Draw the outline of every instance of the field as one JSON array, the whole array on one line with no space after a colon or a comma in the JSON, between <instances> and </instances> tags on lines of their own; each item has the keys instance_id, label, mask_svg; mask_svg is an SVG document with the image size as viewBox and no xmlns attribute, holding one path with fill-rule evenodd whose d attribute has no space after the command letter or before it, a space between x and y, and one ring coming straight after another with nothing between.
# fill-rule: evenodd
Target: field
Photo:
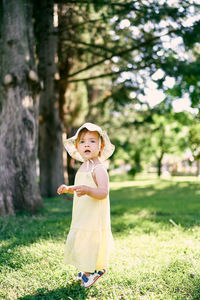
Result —
<instances>
[{"instance_id":1,"label":"field","mask_svg":"<svg viewBox=\"0 0 200 300\"><path fill-rule=\"evenodd\" d=\"M139 176L134 179L128 178L112 178L110 195L111 201L111 209L112 229L115 241L115 251L112 256L107 274L89 289L84 289L74 280L77 270L73 267L66 267L63 263L64 246L71 219L72 201L66 196L44 199L45 206L43 210L35 216L31 217L23 214L16 217L0 218L0 299L12 300L67 299L79 300L88 299L165 299L200 299L200 181L193 177L175 177L171 179L159 179L147 176Z\"/></svg>"}]
</instances>

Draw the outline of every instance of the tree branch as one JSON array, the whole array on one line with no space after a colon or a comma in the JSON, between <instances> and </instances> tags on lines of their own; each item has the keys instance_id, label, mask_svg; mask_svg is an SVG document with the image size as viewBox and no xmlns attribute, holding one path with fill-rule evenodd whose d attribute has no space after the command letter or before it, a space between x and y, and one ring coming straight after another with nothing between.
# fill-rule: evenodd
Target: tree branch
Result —
<instances>
[{"instance_id":1,"label":"tree branch","mask_svg":"<svg viewBox=\"0 0 200 300\"><path fill-rule=\"evenodd\" d=\"M69 41L77 45L79 44L95 48L103 50L107 52L110 52L114 54L113 50L111 49L106 48L100 45L99 45L88 43L82 41L74 40Z\"/></svg>"},{"instance_id":2,"label":"tree branch","mask_svg":"<svg viewBox=\"0 0 200 300\"><path fill-rule=\"evenodd\" d=\"M88 77L84 78L76 79L68 80L68 83L75 82L86 81L84 82L91 80L100 78L107 77L117 74L124 72L124 70L120 70L122 71L108 73L104 74L102 74L95 76Z\"/></svg>"},{"instance_id":3,"label":"tree branch","mask_svg":"<svg viewBox=\"0 0 200 300\"><path fill-rule=\"evenodd\" d=\"M94 0L55 0L54 2L57 4L96 4L96 1ZM134 2L135 3L139 2L136 0L135 0L124 4L123 3L115 2L106 1L102 1L97 4L100 6L106 5L113 6L126 7L132 6Z\"/></svg>"},{"instance_id":4,"label":"tree branch","mask_svg":"<svg viewBox=\"0 0 200 300\"><path fill-rule=\"evenodd\" d=\"M106 22L104 21L111 18L110 14L109 16L104 16L103 18L88 20L84 22L75 24L70 24L72 25L68 26L69 29L73 28L72 29L79 27L82 27L86 24L93 23L102 22Z\"/></svg>"},{"instance_id":5,"label":"tree branch","mask_svg":"<svg viewBox=\"0 0 200 300\"><path fill-rule=\"evenodd\" d=\"M162 36L171 34L172 33L179 31L180 30L172 30L167 33L163 35L154 37L139 44L138 45L127 49L119 52L118 53L114 53L111 55L102 59L102 60L96 62L96 63L88 65L88 66L78 71L68 75L68 77L72 77L81 73L82 72L86 71L103 63L107 60L111 60L114 56L122 56L126 54L131 51L133 51L139 48L147 45L152 42L161 38Z\"/></svg>"},{"instance_id":6,"label":"tree branch","mask_svg":"<svg viewBox=\"0 0 200 300\"><path fill-rule=\"evenodd\" d=\"M96 79L100 78L107 77L123 73L123 72L127 72L140 70L145 68L146 66L145 64L145 66L138 68L129 68L121 69L121 70L108 73L105 74L105 73L99 75L82 78L69 80L67 82L69 83L74 82L87 81Z\"/></svg>"}]
</instances>

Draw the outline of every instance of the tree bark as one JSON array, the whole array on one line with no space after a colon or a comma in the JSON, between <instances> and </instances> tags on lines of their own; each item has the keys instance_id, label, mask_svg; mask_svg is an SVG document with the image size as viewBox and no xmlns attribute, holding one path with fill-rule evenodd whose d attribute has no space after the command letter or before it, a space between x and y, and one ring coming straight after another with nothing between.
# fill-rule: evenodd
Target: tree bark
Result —
<instances>
[{"instance_id":1,"label":"tree bark","mask_svg":"<svg viewBox=\"0 0 200 300\"><path fill-rule=\"evenodd\" d=\"M32 11L32 5L30 0L4 0L0 2L1 44L1 55L0 100L0 215L2 216L7 214L11 215L24 210L34 213L38 208L42 206L42 200L40 195L37 181L36 170L38 126L38 102L39 84L33 50L34 37L33 36Z\"/></svg>"},{"instance_id":2,"label":"tree bark","mask_svg":"<svg viewBox=\"0 0 200 300\"><path fill-rule=\"evenodd\" d=\"M66 4L58 4L58 24L59 22L58 31L58 64L60 80L59 81L59 113L65 127L65 129L68 138L72 136L78 128L72 125L73 114L76 118L76 108L75 110L76 105L73 106L73 111L67 110L66 99L66 93L69 88L68 77L70 71L73 67L76 61L77 63L77 49L70 47L66 45L65 41L70 41L71 39L76 33L75 31L71 29L69 30L70 25L78 21L74 19L73 8L73 4L68 3ZM65 163L67 171L68 177L68 184L73 186L76 172L77 170L76 163L67 153L67 162ZM69 119L65 120L66 115L71 117Z\"/></svg>"},{"instance_id":3,"label":"tree bark","mask_svg":"<svg viewBox=\"0 0 200 300\"><path fill-rule=\"evenodd\" d=\"M54 1L52 0L43 0L41 1L35 1L36 5L35 9L36 13L36 27L35 27L38 44L37 45L37 49L39 60L39 75L43 82L44 87L40 96L40 114L39 118L40 122L39 135L39 149L40 171L40 188L42 196L51 197L57 194L57 189L60 184L64 183L63 162L62 129L62 125L59 113L59 101L56 89L54 76L57 71L55 60L56 56L56 49L57 41L53 23Z\"/></svg>"},{"instance_id":4,"label":"tree bark","mask_svg":"<svg viewBox=\"0 0 200 300\"><path fill-rule=\"evenodd\" d=\"M91 84L88 82L87 81L86 85L88 96L88 113L86 117L86 120L89 122L95 123L101 113L100 109L96 107L100 96L101 95L101 91L98 87L93 84Z\"/></svg>"}]
</instances>

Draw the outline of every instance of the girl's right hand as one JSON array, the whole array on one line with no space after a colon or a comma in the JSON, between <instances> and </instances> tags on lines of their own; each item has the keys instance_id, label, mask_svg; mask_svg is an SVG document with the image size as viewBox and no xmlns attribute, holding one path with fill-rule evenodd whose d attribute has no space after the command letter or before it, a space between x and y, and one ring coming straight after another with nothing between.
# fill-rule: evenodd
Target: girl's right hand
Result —
<instances>
[{"instance_id":1,"label":"girl's right hand","mask_svg":"<svg viewBox=\"0 0 200 300\"><path fill-rule=\"evenodd\" d=\"M63 184L57 189L57 192L59 195L65 193L73 193L74 191L73 186L67 186Z\"/></svg>"}]
</instances>

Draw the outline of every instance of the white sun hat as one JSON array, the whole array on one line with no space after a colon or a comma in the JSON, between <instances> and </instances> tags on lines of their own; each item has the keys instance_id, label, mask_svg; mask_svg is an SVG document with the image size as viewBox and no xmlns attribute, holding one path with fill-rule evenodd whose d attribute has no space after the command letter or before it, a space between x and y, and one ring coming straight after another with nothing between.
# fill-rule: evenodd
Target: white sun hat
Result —
<instances>
[{"instance_id":1,"label":"white sun hat","mask_svg":"<svg viewBox=\"0 0 200 300\"><path fill-rule=\"evenodd\" d=\"M110 140L106 132L102 130L99 126L92 123L86 122L88 123L85 123L79 128L74 136L68 139L64 142L64 145L67 151L71 157L82 162L84 162L84 160L77 150L76 145L76 141L81 130L85 128L89 131L94 131L98 132L101 137L102 137L104 146L102 150L101 151L100 157L99 157L101 161L105 161L107 159L113 154L115 147L113 144L111 144Z\"/></svg>"}]
</instances>

